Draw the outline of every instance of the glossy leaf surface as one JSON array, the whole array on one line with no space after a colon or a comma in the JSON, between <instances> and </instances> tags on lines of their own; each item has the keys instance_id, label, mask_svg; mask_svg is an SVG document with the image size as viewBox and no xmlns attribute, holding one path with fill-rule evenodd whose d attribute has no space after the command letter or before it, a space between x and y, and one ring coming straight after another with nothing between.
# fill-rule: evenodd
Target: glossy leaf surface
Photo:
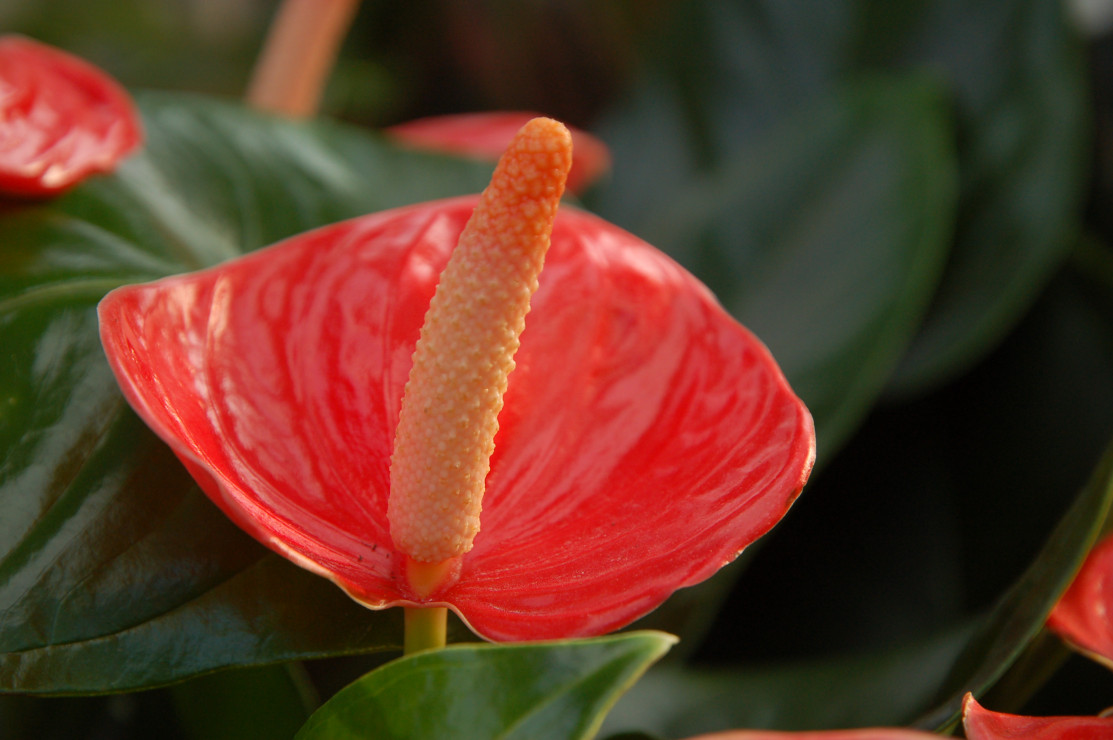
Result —
<instances>
[{"instance_id":1,"label":"glossy leaf surface","mask_svg":"<svg viewBox=\"0 0 1113 740\"><path fill-rule=\"evenodd\" d=\"M92 180L48 203L9 206L0 219L0 341L8 354L0 369L5 404L0 427L0 689L33 692L108 691L155 685L223 666L253 664L401 645L401 619L368 613L330 585L294 567L252 542L206 499L166 447L126 408L98 340L95 305L109 288L208 265L317 225L402 203L480 189L490 169L401 150L342 126L294 124L253 114L237 107L196 98L150 95L139 98L149 143L112 175Z\"/></svg>"},{"instance_id":2,"label":"glossy leaf surface","mask_svg":"<svg viewBox=\"0 0 1113 740\"><path fill-rule=\"evenodd\" d=\"M1113 668L1113 537L1106 537L1088 556L1077 576L1052 613L1048 621L1049 628L1083 652Z\"/></svg>"},{"instance_id":3,"label":"glossy leaf surface","mask_svg":"<svg viewBox=\"0 0 1113 740\"><path fill-rule=\"evenodd\" d=\"M809 731L906 724L928 702L971 632L967 628L888 651L772 665L745 666L728 669L680 669L667 664L653 670L620 699L605 721L604 730L610 732L639 730L670 738L722 731L732 728L773 729L780 731Z\"/></svg>"},{"instance_id":4,"label":"glossy leaf surface","mask_svg":"<svg viewBox=\"0 0 1113 740\"><path fill-rule=\"evenodd\" d=\"M963 707L963 725L967 740L1104 740L1113 736L1113 717L1030 717L994 712L984 708L971 695L967 695Z\"/></svg>"},{"instance_id":5,"label":"glossy leaf surface","mask_svg":"<svg viewBox=\"0 0 1113 740\"><path fill-rule=\"evenodd\" d=\"M924 314L947 256L957 193L954 154L947 135L948 116L937 87L920 78L870 80L817 100L782 126L757 137L724 166L723 175L694 183L672 202L658 204L656 218L646 218L641 226L654 242L707 281L721 301L768 345L793 387L816 419L819 470L831 461L881 393ZM719 609L722 595L745 565L739 563L705 584L672 598L644 625L683 635L678 651L697 648L699 636L691 627ZM638 116L645 126L643 150L655 139L676 141L679 134L668 125L673 101L659 101ZM672 145L651 157L620 160L623 182L650 182L665 175L653 169L677 149ZM795 516L807 516L815 501ZM658 183L666 191L675 184Z\"/></svg>"},{"instance_id":6,"label":"glossy leaf surface","mask_svg":"<svg viewBox=\"0 0 1113 740\"><path fill-rule=\"evenodd\" d=\"M923 329L898 370L892 385L907 393L952 377L986 355L1015 323L1065 255L1077 231L1083 194L1079 185L1086 163L1086 96L1076 39L1058 0L1016 0L970 3L959 0L905 3L898 9L870 0L840 0L817 7L807 0L763 0L745 3L722 0L685 3L664 42L653 48L654 72L600 132L614 153L617 171L640 176L617 178L599 197L596 211L638 234L650 234L648 224L689 188L709 187L727 163L821 99L875 75L930 75L946 89L962 184L953 251ZM792 188L801 176L794 169L763 170L768 192ZM720 273L713 263L705 268L687 265L709 283L717 276L745 286L745 272ZM671 142L658 157L644 157L660 141ZM851 241L846 252L848 260L858 255Z\"/></svg>"},{"instance_id":7,"label":"glossy leaf surface","mask_svg":"<svg viewBox=\"0 0 1113 740\"><path fill-rule=\"evenodd\" d=\"M877 32L878 48L866 52L888 57L898 64L919 64L946 74L956 102L962 192L953 255L924 326L895 375L892 387L905 392L936 384L968 369L995 347L1026 311L1072 248L1080 228L1088 152L1087 120L1088 104L1081 46L1068 19L1066 6L1055 0L1021 0L979 3L975 10L960 0L949 0L922 14L912 13L898 33Z\"/></svg>"},{"instance_id":8,"label":"glossy leaf surface","mask_svg":"<svg viewBox=\"0 0 1113 740\"><path fill-rule=\"evenodd\" d=\"M594 635L616 629L657 606L675 590L705 580L779 520L800 491L815 458L811 418L763 346L723 311L706 288L661 253L631 235L579 210L561 209L502 409L475 547L462 557L458 580L423 597L411 588L386 520L390 453L410 357L439 274L477 199L468 197L385 212L312 232L214 269L114 291L100 305L102 340L127 398L232 519L266 545L337 584L372 609L415 602L451 606L482 636L498 640Z\"/></svg>"},{"instance_id":9,"label":"glossy leaf surface","mask_svg":"<svg viewBox=\"0 0 1113 740\"><path fill-rule=\"evenodd\" d=\"M985 692L1000 678L1038 634L1098 535L1113 502L1113 448L1108 448L1091 479L1059 523L1028 570L997 602L956 660L947 679L942 682L935 707L918 719L917 725L926 729L940 729L956 724L960 716L963 698L968 691Z\"/></svg>"},{"instance_id":10,"label":"glossy leaf surface","mask_svg":"<svg viewBox=\"0 0 1113 740\"><path fill-rule=\"evenodd\" d=\"M385 130L388 135L405 144L419 148L482 159L494 162L503 152L516 132L527 122L538 115L534 113L498 111L493 112L445 115L418 119L395 125ZM568 175L566 187L572 193L582 192L610 169L610 156L605 144L596 137L582 130L570 128L574 144L572 168Z\"/></svg>"},{"instance_id":11,"label":"glossy leaf surface","mask_svg":"<svg viewBox=\"0 0 1113 740\"><path fill-rule=\"evenodd\" d=\"M349 685L316 712L297 735L297 740L354 740L367 737L414 740L451 737L461 740L494 738L532 740L572 740L593 738L605 713L618 696L676 641L664 633L636 632L586 641L520 645L467 645L420 653L394 661Z\"/></svg>"},{"instance_id":12,"label":"glossy leaf surface","mask_svg":"<svg viewBox=\"0 0 1113 740\"><path fill-rule=\"evenodd\" d=\"M128 93L106 74L80 59L60 50L21 36L9 35L0 39L0 193L22 197L37 197L55 195L93 174L112 171L119 160L139 145L143 136L138 114Z\"/></svg>"},{"instance_id":13,"label":"glossy leaf surface","mask_svg":"<svg viewBox=\"0 0 1113 740\"><path fill-rule=\"evenodd\" d=\"M765 728L796 731L877 726L909 726L932 732L959 722L962 698L970 686L983 693L995 684L1040 631L1048 615L1087 552L1113 501L1113 455L1111 451L1100 461L1089 481L1029 568L986 614L934 637L891 650L787 664L685 672L654 671L624 696L608 719L607 730L642 729L672 738L734 727ZM831 700L815 702L817 692Z\"/></svg>"},{"instance_id":14,"label":"glossy leaf surface","mask_svg":"<svg viewBox=\"0 0 1113 740\"><path fill-rule=\"evenodd\" d=\"M938 87L916 77L873 81L839 90L723 162L718 176L705 178L667 204L643 228L698 274L710 274L709 284L730 311L765 340L816 419L821 456L835 452L880 393L923 318L948 254L957 190L954 155L947 131L947 115Z\"/></svg>"}]
</instances>

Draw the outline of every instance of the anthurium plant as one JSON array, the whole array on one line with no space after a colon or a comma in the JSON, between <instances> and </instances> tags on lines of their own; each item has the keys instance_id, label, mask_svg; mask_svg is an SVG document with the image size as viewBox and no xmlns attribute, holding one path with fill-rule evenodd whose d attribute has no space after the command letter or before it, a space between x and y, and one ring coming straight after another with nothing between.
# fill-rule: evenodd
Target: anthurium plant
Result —
<instances>
[{"instance_id":1,"label":"anthurium plant","mask_svg":"<svg viewBox=\"0 0 1113 740\"><path fill-rule=\"evenodd\" d=\"M1093 32L1054 0L978 3L754 2L494 4L389 10L353 0L288 0L234 17L200 5L172 31L194 84L97 40L118 37L121 17L105 11L67 39L48 1L13 12L12 34L0 36L0 562L0 738L551 738L853 740L1113 738L1113 539L1107 538L1113 490L1113 267L1104 108L1091 102L1082 50ZM201 50L219 36L253 65ZM161 32L135 21L142 49ZM1113 78L1094 62L1095 90Z\"/></svg>"}]
</instances>

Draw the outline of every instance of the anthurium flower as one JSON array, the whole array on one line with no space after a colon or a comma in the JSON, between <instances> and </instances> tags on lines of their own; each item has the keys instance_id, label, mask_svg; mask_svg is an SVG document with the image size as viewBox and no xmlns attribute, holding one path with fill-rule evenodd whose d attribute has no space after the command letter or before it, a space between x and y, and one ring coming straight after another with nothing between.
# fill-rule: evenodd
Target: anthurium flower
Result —
<instances>
[{"instance_id":1,"label":"anthurium flower","mask_svg":"<svg viewBox=\"0 0 1113 740\"><path fill-rule=\"evenodd\" d=\"M24 37L10 35L0 37L0 192L21 197L36 197L54 195L95 173L108 172L142 140L142 130L138 115L128 94L106 74L86 62L67 53Z\"/></svg>"},{"instance_id":2,"label":"anthurium flower","mask_svg":"<svg viewBox=\"0 0 1113 740\"><path fill-rule=\"evenodd\" d=\"M1090 552L1073 582L1052 612L1047 623L1049 628L1078 649L1113 669L1113 535L1103 540Z\"/></svg>"},{"instance_id":3,"label":"anthurium flower","mask_svg":"<svg viewBox=\"0 0 1113 740\"><path fill-rule=\"evenodd\" d=\"M675 590L706 579L779 521L799 493L815 460L812 420L763 345L725 312L702 284L660 252L628 233L578 209L556 207L569 161L567 135L552 122L526 126L508 150L484 195L414 205L325 227L208 270L115 290L98 307L105 350L128 401L177 454L212 500L246 531L293 562L330 579L366 607L449 607L488 640L521 640L596 635L621 627L657 606ZM481 527L474 489L449 495L434 485L428 496L392 490L410 479L450 481L456 445L473 454L496 427L472 417L468 404L491 404L500 375L471 392L454 377L485 377L487 361L512 367L489 458L472 460L482 479ZM538 284L513 362L487 359L484 346L454 349L431 360L414 346L473 332L516 345L509 317L505 334L483 325L487 302L515 301ZM462 414L457 438L404 432L399 416L436 416L445 409ZM432 472L392 470L391 456L402 448L429 459ZM406 385L411 373L444 381L413 396ZM524 273L492 281L505 257ZM456 521L448 535L423 536L447 520ZM395 494L425 502L396 506ZM452 263L474 263L461 273L444 268Z\"/></svg>"},{"instance_id":4,"label":"anthurium flower","mask_svg":"<svg viewBox=\"0 0 1113 740\"><path fill-rule=\"evenodd\" d=\"M525 112L498 111L444 115L422 118L389 127L384 131L400 142L419 148L494 161L501 155L517 131L537 114ZM570 192L581 193L609 170L611 161L608 148L600 139L583 130L570 128L575 152L572 167L567 179L567 187Z\"/></svg>"},{"instance_id":5,"label":"anthurium flower","mask_svg":"<svg viewBox=\"0 0 1113 740\"><path fill-rule=\"evenodd\" d=\"M1030 717L994 712L984 708L968 693L964 700L963 713L963 724L967 740L1107 740L1113 736L1113 717L1072 717L1068 716L1046 717Z\"/></svg>"}]
</instances>

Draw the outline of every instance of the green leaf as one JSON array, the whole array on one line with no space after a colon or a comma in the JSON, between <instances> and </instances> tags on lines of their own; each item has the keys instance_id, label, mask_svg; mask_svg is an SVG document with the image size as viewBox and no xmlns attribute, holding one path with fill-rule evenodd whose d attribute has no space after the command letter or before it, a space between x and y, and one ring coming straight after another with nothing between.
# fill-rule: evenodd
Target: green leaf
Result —
<instances>
[{"instance_id":1,"label":"green leaf","mask_svg":"<svg viewBox=\"0 0 1113 740\"><path fill-rule=\"evenodd\" d=\"M956 180L946 110L937 86L917 77L858 84L824 99L743 150L675 198L645 229L661 246L707 278L723 304L766 343L815 417L821 459L835 450L874 403L921 320L947 256L956 194Z\"/></svg>"},{"instance_id":2,"label":"green leaf","mask_svg":"<svg viewBox=\"0 0 1113 740\"><path fill-rule=\"evenodd\" d=\"M963 695L968 691L980 696L999 679L1038 636L1055 604L1066 589L1103 528L1113 503L1113 445L1107 450L1089 482L1058 525L1034 562L1012 588L999 599L958 657L929 709L917 721L917 725L927 729L949 728L960 720Z\"/></svg>"},{"instance_id":3,"label":"green leaf","mask_svg":"<svg viewBox=\"0 0 1113 740\"><path fill-rule=\"evenodd\" d=\"M1079 44L1065 20L1060 0L1006 0L974 3L952 0L904 2L897 6L884 0L836 0L818 5L808 0L699 0L684 4L683 16L646 55L654 64L649 74L600 129L612 146L617 176L594 200L598 212L656 244L655 219L674 199L706 178L719 178L769 137L813 105L849 85L881 75L931 74L941 85L952 103L951 137L956 141L961 184L958 218L932 228L955 226L952 251L936 296L890 387L906 394L952 377L988 354L1023 314L1068 250L1080 224L1087 151L1087 96ZM748 163L772 192L789 191L800 171L768 158ZM692 264L708 283L746 280L733 263ZM867 364L861 384L870 386L875 368ZM814 159L816 177L829 166L826 159ZM792 311L795 306L787 299L771 308ZM849 428L856 419L849 413L840 423ZM858 258L849 246L845 259L850 264ZM818 230L826 227L817 218L809 224ZM877 211L881 219L900 215Z\"/></svg>"},{"instance_id":4,"label":"green leaf","mask_svg":"<svg viewBox=\"0 0 1113 740\"><path fill-rule=\"evenodd\" d=\"M959 223L952 257L930 313L892 382L894 391L909 392L947 380L977 362L999 343L1026 311L1074 245L1081 223L1089 152L1087 91L1081 47L1065 17L1066 5L1056 0L1016 0L981 4L974 13L965 2L944 2L888 43L916 40L917 52L909 63L929 65L946 73L954 92L958 114L962 190Z\"/></svg>"},{"instance_id":5,"label":"green leaf","mask_svg":"<svg viewBox=\"0 0 1113 740\"><path fill-rule=\"evenodd\" d=\"M414 654L390 663L349 685L316 712L297 735L297 740L364 738L418 740L422 738L564 740L593 737L605 714L619 696L676 641L665 633L634 632L590 640L508 645L465 645Z\"/></svg>"},{"instance_id":6,"label":"green leaf","mask_svg":"<svg viewBox=\"0 0 1113 740\"><path fill-rule=\"evenodd\" d=\"M325 223L400 204L481 189L491 167L402 151L359 131L326 123L294 123L255 114L236 106L195 98L149 95L140 99L149 141L142 153L126 161L115 176L94 179L56 201L3 207L0 216L0 342L7 355L0 367L0 642L0 690L28 692L105 692L158 685L221 667L396 647L400 639L398 618L360 608L329 583L274 557L234 527L200 492L170 452L130 411L115 385L99 344L95 305L110 288L207 265Z\"/></svg>"},{"instance_id":7,"label":"green leaf","mask_svg":"<svg viewBox=\"0 0 1113 740\"><path fill-rule=\"evenodd\" d=\"M770 729L794 731L900 725L916 714L936 689L970 630L963 628L896 650L770 666L729 669L654 669L619 701L604 723L603 732L640 731L667 737L681 737L733 729Z\"/></svg>"},{"instance_id":8,"label":"green leaf","mask_svg":"<svg viewBox=\"0 0 1113 740\"><path fill-rule=\"evenodd\" d=\"M896 363L918 327L946 258L956 194L956 180L946 112L935 86L922 78L908 78L861 83L821 100L788 123L760 138L722 166L720 174L705 176L675 196L644 229L654 242L706 279L725 306L766 343L816 420L819 466L830 460L883 390ZM760 542L710 580L676 594L638 625L681 634L684 640L678 651L695 648L752 554L763 546Z\"/></svg>"},{"instance_id":9,"label":"green leaf","mask_svg":"<svg viewBox=\"0 0 1113 740\"><path fill-rule=\"evenodd\" d=\"M1112 446L1030 567L987 614L926 640L891 650L767 666L709 670L671 669L652 672L619 702L604 726L604 731L641 730L673 738L732 728L757 728L793 731L915 724L930 731L948 727L958 719L962 696L968 690L980 695L996 683L1039 634L1046 618L1100 532L1113 503L1113 450Z\"/></svg>"}]
</instances>

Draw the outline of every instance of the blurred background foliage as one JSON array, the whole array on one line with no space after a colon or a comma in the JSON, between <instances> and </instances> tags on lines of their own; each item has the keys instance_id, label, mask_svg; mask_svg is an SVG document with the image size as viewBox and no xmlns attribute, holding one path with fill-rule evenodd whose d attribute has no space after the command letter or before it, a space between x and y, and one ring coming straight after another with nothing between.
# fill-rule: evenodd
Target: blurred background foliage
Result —
<instances>
[{"instance_id":1,"label":"blurred background foliage","mask_svg":"<svg viewBox=\"0 0 1113 740\"><path fill-rule=\"evenodd\" d=\"M711 285L725 305L766 341L817 418L818 470L792 513L770 536L709 584L677 597L646 622L680 632L684 666L731 670L726 684L703 672L697 689L672 666L621 702L610 726L676 734L709 728L669 706L698 696L811 691L816 701L849 673L885 663L887 684L912 683L933 650L990 608L1024 572L1093 471L1113 434L1113 40L1102 3L1064 5L1056 0L631 0L420 0L404 3L366 1L347 40L326 97L325 114L371 129L425 115L500 108L539 111L593 131L613 148L614 172L583 197L584 205L668 251ZM90 59L129 86L239 97L277 2L264 0L0 0L0 30L22 32ZM0 716L18 737L141 737L158 725L160 737L216 737L186 723L164 724L173 710L255 692L264 677L202 678L176 689L98 699L0 699ZM1113 702L1113 679L1080 659L1071 659L1045 690L1014 709L1092 714ZM355 657L313 664L294 683L326 696L380 659ZM760 707L724 711L722 723L780 724ZM218 691L194 691L204 681L224 681ZM891 662L903 650L921 662ZM825 670L794 675L816 660Z\"/></svg>"}]
</instances>

